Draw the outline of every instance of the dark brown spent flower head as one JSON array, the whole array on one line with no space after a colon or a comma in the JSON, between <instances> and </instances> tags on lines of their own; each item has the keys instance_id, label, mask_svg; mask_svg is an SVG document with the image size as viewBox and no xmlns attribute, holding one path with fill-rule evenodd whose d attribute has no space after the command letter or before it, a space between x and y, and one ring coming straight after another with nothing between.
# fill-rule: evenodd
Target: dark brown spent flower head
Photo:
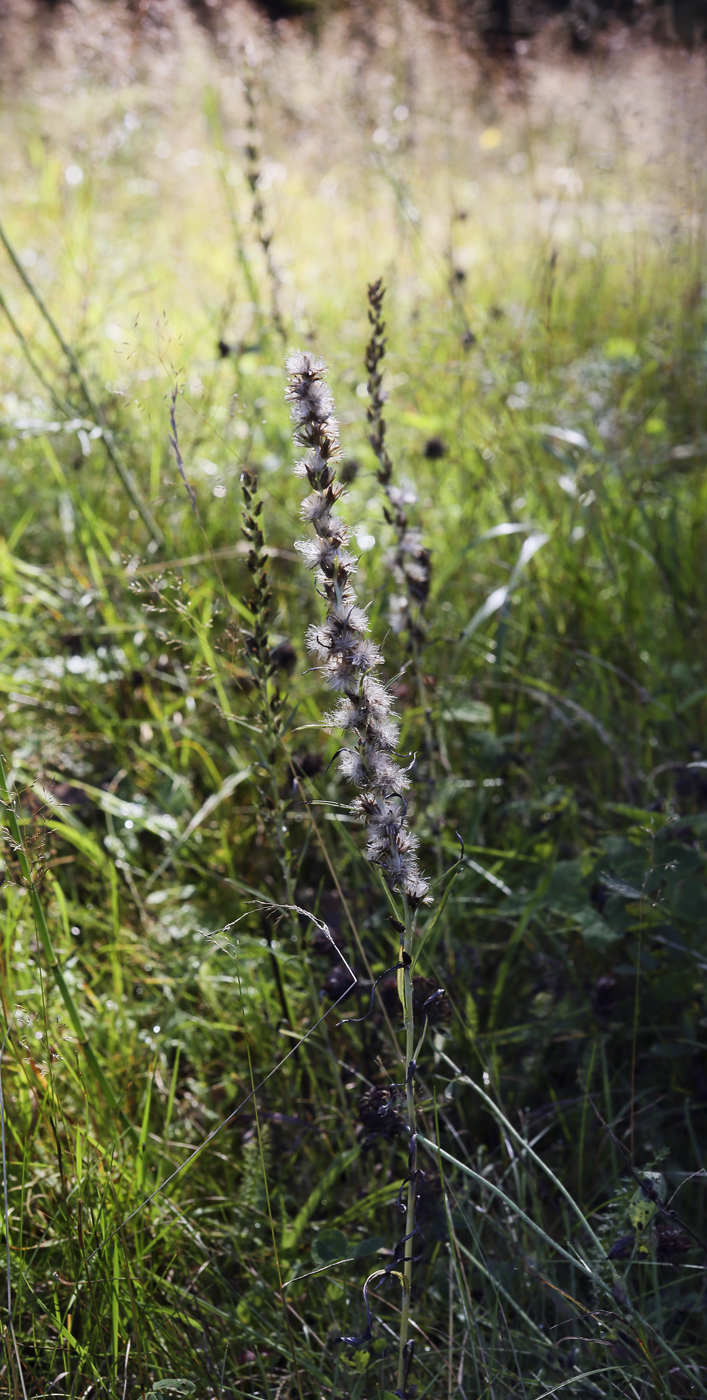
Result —
<instances>
[{"instance_id":1,"label":"dark brown spent flower head","mask_svg":"<svg viewBox=\"0 0 707 1400\"><path fill-rule=\"evenodd\" d=\"M657 1257L662 1260L668 1260L678 1257L689 1250L692 1246L692 1242L685 1232L679 1229L671 1227L665 1227L657 1231Z\"/></svg>"},{"instance_id":2,"label":"dark brown spent flower head","mask_svg":"<svg viewBox=\"0 0 707 1400\"><path fill-rule=\"evenodd\" d=\"M416 1024L421 1024L426 1020L433 1025L446 1024L451 1016L451 1007L445 990L434 980L417 974L412 980L413 1009ZM402 1017L403 1011L398 992L397 973L392 971L380 981L378 989L381 1000L389 1017Z\"/></svg>"},{"instance_id":3,"label":"dark brown spent flower head","mask_svg":"<svg viewBox=\"0 0 707 1400\"><path fill-rule=\"evenodd\" d=\"M598 978L593 989L592 1006L594 1013L599 1019L609 1019L614 1013L616 1006L617 983L615 978L607 975Z\"/></svg>"},{"instance_id":4,"label":"dark brown spent flower head","mask_svg":"<svg viewBox=\"0 0 707 1400\"><path fill-rule=\"evenodd\" d=\"M339 471L339 478L343 483L348 484L352 483L355 479L360 469L360 463L357 458L347 457L342 462Z\"/></svg>"},{"instance_id":5,"label":"dark brown spent flower head","mask_svg":"<svg viewBox=\"0 0 707 1400\"><path fill-rule=\"evenodd\" d=\"M297 652L289 639L284 639L270 650L270 661L277 668L289 673L294 669L297 659Z\"/></svg>"},{"instance_id":6,"label":"dark brown spent flower head","mask_svg":"<svg viewBox=\"0 0 707 1400\"><path fill-rule=\"evenodd\" d=\"M413 1007L416 1022L422 1022L426 1019L432 1024L443 1024L449 1021L451 1016L451 1007L445 990L434 980L420 975L413 977Z\"/></svg>"},{"instance_id":7,"label":"dark brown spent flower head","mask_svg":"<svg viewBox=\"0 0 707 1400\"><path fill-rule=\"evenodd\" d=\"M630 1257L635 1245L635 1235L632 1231L618 1238L617 1238L610 1248L607 1255L608 1259L612 1260L617 1259L624 1259Z\"/></svg>"},{"instance_id":8,"label":"dark brown spent flower head","mask_svg":"<svg viewBox=\"0 0 707 1400\"><path fill-rule=\"evenodd\" d=\"M324 766L323 760L320 754L307 752L291 756L294 769L298 776L308 778L312 778L318 775L322 770Z\"/></svg>"},{"instance_id":9,"label":"dark brown spent flower head","mask_svg":"<svg viewBox=\"0 0 707 1400\"><path fill-rule=\"evenodd\" d=\"M433 436L425 442L424 455L428 460L436 460L440 459L446 455L448 451L447 445L439 436Z\"/></svg>"},{"instance_id":10,"label":"dark brown spent flower head","mask_svg":"<svg viewBox=\"0 0 707 1400\"><path fill-rule=\"evenodd\" d=\"M355 990L350 974L341 964L337 963L328 974L324 981L322 989L325 996L335 1002L351 994Z\"/></svg>"},{"instance_id":11,"label":"dark brown spent flower head","mask_svg":"<svg viewBox=\"0 0 707 1400\"><path fill-rule=\"evenodd\" d=\"M423 546L419 532L408 530L404 538L401 548L402 557L400 566L405 579L408 591L415 601L421 604L425 603L429 595L431 572L431 551Z\"/></svg>"},{"instance_id":12,"label":"dark brown spent flower head","mask_svg":"<svg viewBox=\"0 0 707 1400\"><path fill-rule=\"evenodd\" d=\"M370 1148L379 1136L389 1143L397 1136L406 1132L406 1123L401 1109L404 1102L404 1092L396 1085L383 1088L375 1086L366 1089L359 1099L358 1106L359 1120L367 1135L363 1145Z\"/></svg>"}]
</instances>

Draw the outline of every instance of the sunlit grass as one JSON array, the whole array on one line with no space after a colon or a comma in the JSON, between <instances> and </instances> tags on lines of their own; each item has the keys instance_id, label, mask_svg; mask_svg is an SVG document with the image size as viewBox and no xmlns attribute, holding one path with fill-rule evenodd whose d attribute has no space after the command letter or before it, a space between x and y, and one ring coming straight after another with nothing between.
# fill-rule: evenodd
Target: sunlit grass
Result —
<instances>
[{"instance_id":1,"label":"sunlit grass","mask_svg":"<svg viewBox=\"0 0 707 1400\"><path fill-rule=\"evenodd\" d=\"M405 1137L379 1136L364 1090L400 1076L401 1025L393 986L359 1026L336 1024L367 1012L372 980L396 963L398 941L332 760L340 741L321 728L327 701L302 641L319 605L292 545L302 530L284 393L284 354L246 174L256 164L289 344L322 352L330 365L350 483L345 509L361 552L357 583L393 678L409 659L389 627L391 544L366 425L366 283L383 274L387 285L386 418L396 483L418 496L408 513L434 555L422 703L408 671L396 680L402 753L424 753L426 723L435 737L435 793L414 782L408 810L429 872L466 861L420 956L419 971L447 992L450 1021L429 1029L417 1078L425 1162L424 1256L414 1270L417 1397L450 1394L702 1394L702 1254L692 1238L658 1215L608 1263L601 1255L636 1228L628 1163L664 1172L682 1220L703 1235L703 1145L705 722L705 359L701 59L634 50L596 65L534 57L494 82L418 15L404 10L372 52L337 17L319 39L271 43L251 25L259 132L250 158L241 51L217 58L194 28L158 49L115 47L116 82L77 70L72 52L40 69L2 114L3 229L82 370L96 415L38 305L7 259L0 289L36 369L5 318L0 327L2 748L33 873L36 926L11 831L4 848L2 997L9 1033L3 1063L13 1320L27 1394L139 1396L169 1378L200 1395L377 1397L395 1387L399 1284L380 1278L372 1285L373 1339L356 1349L335 1340L363 1333L365 1275L394 1262ZM239 474L247 464L259 480L274 597L270 639L284 646L285 734L264 765L260 714L240 628L251 625ZM270 810L285 812L299 919L272 910L283 901ZM166 540L155 545L104 446L109 434ZM361 980L359 991L318 1025L349 980L310 916L325 921ZM168 444L173 386L179 439L195 513ZM7 1393L23 1394L12 1337L6 1333ZM191 1161L198 1145L243 1102L243 1110Z\"/></svg>"}]
</instances>

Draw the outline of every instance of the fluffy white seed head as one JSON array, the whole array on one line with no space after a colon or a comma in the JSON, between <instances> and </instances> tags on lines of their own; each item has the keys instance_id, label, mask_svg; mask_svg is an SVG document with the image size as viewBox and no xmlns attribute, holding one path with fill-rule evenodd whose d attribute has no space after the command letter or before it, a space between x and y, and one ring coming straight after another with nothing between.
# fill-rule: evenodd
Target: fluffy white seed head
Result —
<instances>
[{"instance_id":1,"label":"fluffy white seed head","mask_svg":"<svg viewBox=\"0 0 707 1400\"><path fill-rule=\"evenodd\" d=\"M286 356L285 361L286 368L289 376L296 376L326 373L326 363L322 358L308 351L303 352L298 350L289 352Z\"/></svg>"},{"instance_id":2,"label":"fluffy white seed head","mask_svg":"<svg viewBox=\"0 0 707 1400\"><path fill-rule=\"evenodd\" d=\"M417 841L407 826L400 797L410 782L409 773L394 758L399 739L399 728L389 691L375 673L384 659L378 646L365 636L370 627L366 611L358 605L352 581L358 562L347 548L352 534L333 509L344 488L334 475L340 450L333 398L324 377L327 370L323 361L313 353L296 351L286 357L289 379L287 392L296 443L308 449L294 469L297 476L308 481L312 490L301 505L301 519L313 527L314 534L295 543L307 567L315 572L316 583L326 602L326 620L308 627L305 646L320 662L327 686L340 697L325 719L327 726L350 735L355 742L340 751L338 769L361 793L352 804L367 827L367 857L381 868L392 889L405 892L414 902L426 898L428 887L419 870L416 855ZM411 537L411 555L419 546Z\"/></svg>"}]
</instances>

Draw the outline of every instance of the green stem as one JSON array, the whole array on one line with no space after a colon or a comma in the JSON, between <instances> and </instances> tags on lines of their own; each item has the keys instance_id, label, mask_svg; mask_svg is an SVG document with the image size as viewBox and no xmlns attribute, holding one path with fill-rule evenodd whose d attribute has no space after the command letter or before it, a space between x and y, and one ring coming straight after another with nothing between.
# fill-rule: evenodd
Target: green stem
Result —
<instances>
[{"instance_id":1,"label":"green stem","mask_svg":"<svg viewBox=\"0 0 707 1400\"><path fill-rule=\"evenodd\" d=\"M550 1236L489 1178L483 1176L427 1138L421 1135L419 1141L434 1157L443 1159L500 1200L532 1231L537 1235L553 1250L575 1268L579 1267L585 1280L592 1281L596 1289L609 1299L608 1306L613 1313L616 1303L616 1285L622 1286L615 1268L610 1262L612 1286L579 1253L573 1254ZM707 1400L707 1389L670 1346L652 1324L641 1315L624 1293L622 1305L633 1320L639 1338L645 1329L650 1331L665 1354L700 1393ZM550 1170L497 1110L500 1118L531 1157L535 1159L566 1196L570 1195ZM598 1250L601 1261L606 1259L605 1251L574 1202L569 1199L575 1210L583 1219ZM649 1356L644 1344L644 1354Z\"/></svg>"}]
</instances>

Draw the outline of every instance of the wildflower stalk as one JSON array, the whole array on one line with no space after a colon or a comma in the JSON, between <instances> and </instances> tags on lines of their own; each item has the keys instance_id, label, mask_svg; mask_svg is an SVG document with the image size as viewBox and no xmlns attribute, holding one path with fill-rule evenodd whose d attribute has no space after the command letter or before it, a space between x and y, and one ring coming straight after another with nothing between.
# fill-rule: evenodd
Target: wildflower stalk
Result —
<instances>
[{"instance_id":1,"label":"wildflower stalk","mask_svg":"<svg viewBox=\"0 0 707 1400\"><path fill-rule=\"evenodd\" d=\"M393 576L401 592L393 598L391 606L391 625L396 634L407 633L407 648L411 657L419 704L422 711L427 784L429 791L428 813L431 807L436 781L435 743L425 689L422 655L427 627L424 609L429 593L431 574L431 552L424 545L419 530L410 529L406 507L410 498L393 481L393 464L387 446L387 426L383 413L385 394L382 388L382 364L386 349L385 322L382 315L385 293L382 278L368 286L368 316L372 329L365 355L367 373L369 441L378 460L377 478L386 495L385 518L395 531L396 541L391 560ZM442 870L441 849L436 841L438 875ZM438 821L432 824L438 836Z\"/></svg>"},{"instance_id":2,"label":"wildflower stalk","mask_svg":"<svg viewBox=\"0 0 707 1400\"><path fill-rule=\"evenodd\" d=\"M285 814L279 790L275 768L277 749L282 737L282 711L284 698L275 679L277 664L272 658L269 634L271 592L267 571L267 557L261 519L263 503L259 496L257 478L246 468L241 475L241 487L243 498L242 533L250 545L246 563L253 580L252 592L247 601L254 620L252 632L244 634L248 662L257 691L259 716L263 729L266 751L260 754L261 764L269 776L271 791L270 805L276 833L276 843L286 902L292 904L294 900L294 887L286 835Z\"/></svg>"},{"instance_id":3,"label":"wildflower stalk","mask_svg":"<svg viewBox=\"0 0 707 1400\"><path fill-rule=\"evenodd\" d=\"M391 892L399 896L405 915L398 972L405 1031L405 1082L409 1140L407 1201L398 1383L402 1395L409 1356L413 1240L416 1199L416 1124L414 1094L415 1032L412 985L412 952L418 907L428 897L428 884L418 866L416 838L407 825L404 792L410 785L409 771L395 759L400 730L388 690L377 674L384 659L380 650L366 635L370 628L365 610L359 606L353 582L358 561L348 548L352 534L335 510L345 488L336 474L341 453L333 399L325 380L325 363L313 354L297 352L286 357L289 376L287 394L294 426L294 442L306 452L295 468L296 475L307 480L311 490L301 507L302 519L313 526L314 535L295 542L326 606L326 620L307 629L306 648L319 659L326 685L340 698L325 718L330 729L340 729L352 742L344 745L338 756L339 769L359 791L352 805L367 830L366 856L380 870Z\"/></svg>"},{"instance_id":4,"label":"wildflower stalk","mask_svg":"<svg viewBox=\"0 0 707 1400\"><path fill-rule=\"evenodd\" d=\"M278 335L285 341L286 332L279 304L279 294L281 279L272 254L272 232L267 230L265 220L265 211L259 187L261 172L259 159L255 85L252 75L247 73L244 82L246 100L248 108L248 143L246 147L247 165L246 178L253 198L252 213L256 234L264 256L270 289L272 322Z\"/></svg>"},{"instance_id":5,"label":"wildflower stalk","mask_svg":"<svg viewBox=\"0 0 707 1400\"><path fill-rule=\"evenodd\" d=\"M272 594L269 583L262 520L263 501L259 495L257 476L245 468L241 474L241 488L244 505L242 516L242 533L250 545L246 563L252 578L252 590L247 602L253 617L252 632L244 632L246 658L256 688L258 716L262 727L264 746L258 754L261 766L267 777L269 791L262 795L266 817L274 835L274 844L281 875L282 900L290 907L294 902L294 880L287 836L286 811L279 785L276 764L278 748L282 741L282 711L284 698L275 679L277 667L271 653L269 630ZM270 952L271 964L283 1013L291 1027L295 1024L281 973L280 965L271 947Z\"/></svg>"},{"instance_id":6,"label":"wildflower stalk","mask_svg":"<svg viewBox=\"0 0 707 1400\"><path fill-rule=\"evenodd\" d=\"M391 618L394 631L408 633L408 645L418 670L421 650L427 628L423 610L429 594L431 574L431 553L423 544L420 532L410 528L405 505L412 499L393 483L393 464L388 451L386 440L387 427L383 412L386 395L383 390L381 365L386 350L385 323L382 317L385 289L381 279L368 286L368 318L373 330L366 349L365 363L368 374L367 387L370 401L368 406L369 440L378 460L377 477L385 492L388 504L384 511L386 520L395 530L397 541L392 560L394 576L399 587L404 588L404 594L394 599Z\"/></svg>"},{"instance_id":7,"label":"wildflower stalk","mask_svg":"<svg viewBox=\"0 0 707 1400\"><path fill-rule=\"evenodd\" d=\"M209 126L211 137L217 152L217 169L220 180L224 201L231 225L237 258L241 268L250 300L254 307L258 302L258 291L246 249L233 191L227 177L228 163L228 153L223 130L221 102L213 90L206 104L206 118ZM230 295L225 306L229 310L232 303Z\"/></svg>"}]
</instances>

